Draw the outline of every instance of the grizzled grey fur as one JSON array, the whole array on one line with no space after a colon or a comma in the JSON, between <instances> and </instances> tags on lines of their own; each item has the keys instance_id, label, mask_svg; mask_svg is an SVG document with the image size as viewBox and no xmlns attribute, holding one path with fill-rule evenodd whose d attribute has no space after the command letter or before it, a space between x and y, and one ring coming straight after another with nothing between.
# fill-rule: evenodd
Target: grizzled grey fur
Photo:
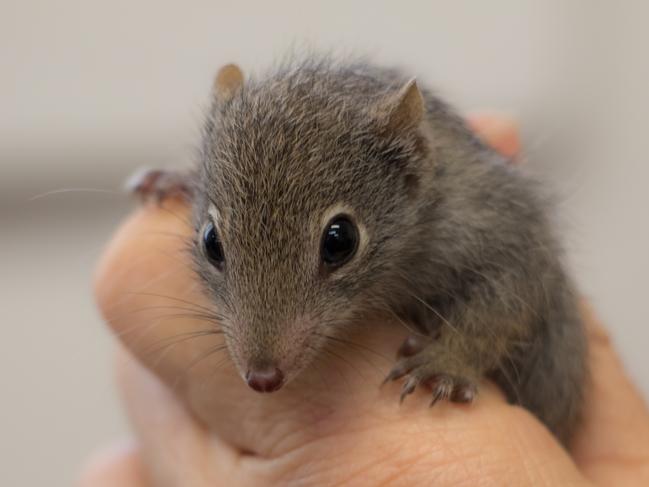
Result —
<instances>
[{"instance_id":1,"label":"grizzled grey fur","mask_svg":"<svg viewBox=\"0 0 649 487\"><path fill-rule=\"evenodd\" d=\"M196 268L220 312L231 356L243 375L251 364L272 363L284 370L287 382L314 359L329 336L340 336L367 312L379 310L408 323L420 332L405 343L388 380L404 379L403 397L420 385L431 386L434 400L471 401L481 376L493 377L511 400L530 410L563 441L567 441L579 417L585 380L585 342L574 289L560 261L561 252L548 221L546 205L534 184L478 138L450 108L426 89L420 90L403 73L358 61L340 62L319 58L290 61L261 77L241 82L237 67L234 77L219 81L203 135L200 165L192 175L192 199L197 233ZM320 245L326 220L338 213L349 214L361 229L361 244L355 258L333 273L322 271ZM226 260L221 270L207 261L200 243L201 231L209 220L217 227ZM424 101L422 119L393 116L405 87Z\"/></svg>"}]
</instances>

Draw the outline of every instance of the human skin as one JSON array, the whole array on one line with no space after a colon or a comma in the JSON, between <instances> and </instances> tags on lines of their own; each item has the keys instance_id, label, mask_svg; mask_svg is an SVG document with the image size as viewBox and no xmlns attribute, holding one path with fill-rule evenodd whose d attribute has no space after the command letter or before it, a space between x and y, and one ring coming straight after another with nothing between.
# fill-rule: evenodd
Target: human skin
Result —
<instances>
[{"instance_id":1,"label":"human skin","mask_svg":"<svg viewBox=\"0 0 649 487\"><path fill-rule=\"evenodd\" d=\"M122 344L117 360L118 382L136 440L103 453L91 460L79 479L82 486L134 486L343 485L590 485L649 485L649 413L643 400L626 375L606 332L586 303L581 307L588 332L591 379L588 385L584 420L567 452L527 410L507 404L495 385L484 382L473 405L439 403L429 409L430 396L419 390L399 406L399 383L379 387L407 330L379 320L359 327L348 338L354 345L343 344L320 357L311 368L278 392L263 395L249 390L231 365L220 334L202 332L218 328L203 315L212 304L202 295L184 249L191 232L187 224L189 210L182 202L169 200L160 207L152 205L141 208L124 223L106 249L96 274L96 297L102 313ZM474 128L493 146L510 157L519 153L519 142L513 122L487 114L470 120Z\"/></svg>"}]
</instances>

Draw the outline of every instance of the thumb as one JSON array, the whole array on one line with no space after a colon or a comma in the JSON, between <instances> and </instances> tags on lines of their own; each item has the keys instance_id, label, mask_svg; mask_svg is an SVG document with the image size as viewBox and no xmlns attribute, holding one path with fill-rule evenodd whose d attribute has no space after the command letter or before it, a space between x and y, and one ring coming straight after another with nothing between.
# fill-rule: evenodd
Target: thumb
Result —
<instances>
[{"instance_id":1,"label":"thumb","mask_svg":"<svg viewBox=\"0 0 649 487\"><path fill-rule=\"evenodd\" d=\"M646 403L628 377L607 333L588 305L584 304L581 311L588 331L591 379L591 385L587 392L585 415L582 428L576 436L572 450L574 459L585 475L606 485L622 485L627 483L637 485L649 485L649 413Z\"/></svg>"},{"instance_id":2,"label":"thumb","mask_svg":"<svg viewBox=\"0 0 649 487\"><path fill-rule=\"evenodd\" d=\"M238 452L207 432L205 428L194 419L172 391L131 355L120 348L117 358L117 379L126 409L127 416L135 433L141 448L141 461L148 476L153 485L176 486L196 486L241 485L230 475L239 456Z\"/></svg>"},{"instance_id":3,"label":"thumb","mask_svg":"<svg viewBox=\"0 0 649 487\"><path fill-rule=\"evenodd\" d=\"M109 448L93 456L85 465L76 484L79 487L148 487L148 483L137 447L131 444L125 445L120 444Z\"/></svg>"},{"instance_id":4,"label":"thumb","mask_svg":"<svg viewBox=\"0 0 649 487\"><path fill-rule=\"evenodd\" d=\"M472 114L468 119L468 124L477 134L481 138L494 149L507 158L514 159L521 154L521 144L517 122L512 118L503 115L490 112Z\"/></svg>"}]
</instances>

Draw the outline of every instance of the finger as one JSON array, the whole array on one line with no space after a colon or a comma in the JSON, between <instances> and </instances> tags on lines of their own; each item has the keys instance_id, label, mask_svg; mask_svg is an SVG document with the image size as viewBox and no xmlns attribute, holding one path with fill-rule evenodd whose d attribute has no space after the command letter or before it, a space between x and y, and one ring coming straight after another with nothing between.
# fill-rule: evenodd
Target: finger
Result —
<instances>
[{"instance_id":1,"label":"finger","mask_svg":"<svg viewBox=\"0 0 649 487\"><path fill-rule=\"evenodd\" d=\"M187 222L190 217L189 208L180 201L168 200L162 207L152 206L143 207L128 219L118 231L102 257L96 273L95 294L100 309L110 327L139 361L164 380L171 389L187 398L194 393L198 401L213 394L211 388L218 385L221 390L230 391L230 384L242 382L235 374L227 353L212 303L202 296L201 283L194 272L188 248L192 243L192 231ZM220 408L214 408L215 417L222 412ZM225 401L229 397L226 393L218 396Z\"/></svg>"},{"instance_id":2,"label":"finger","mask_svg":"<svg viewBox=\"0 0 649 487\"><path fill-rule=\"evenodd\" d=\"M185 260L176 240L160 237L167 235L188 235L184 221L189 210L180 203L170 202L164 209L144 208L131 217L118 233L106 252L97 273L96 292L99 304L110 325L140 361L162 378L170 388L187 402L193 413L229 443L267 457L298 447L303 441L317 434L319 425L312 417L327 416L329 411L347 411L371 406L380 401L389 408L395 408L397 393L389 394L390 388L379 390L378 385L392 365L395 345L402 342L407 331L391 323L374 324L371 333L359 328L334 355L325 354L296 380L273 395L260 395L249 390L232 369L227 352L208 354L219 343L220 335L185 339L189 333L203 329L206 323L189 320L177 310L166 312L166 307L209 307L210 303L202 299L189 261ZM149 406L133 411L134 422L140 419L144 434L147 430ZM146 404L145 388L134 386L129 389L143 398L138 402L130 395L133 403ZM156 440L148 442L154 446L164 443Z\"/></svg>"},{"instance_id":3,"label":"finger","mask_svg":"<svg viewBox=\"0 0 649 487\"><path fill-rule=\"evenodd\" d=\"M275 457L264 466L272 466L280 485L302 485L307 478L311 485L382 485L401 486L424 485L509 485L526 486L583 485L585 481L566 452L556 441L549 431L525 410L505 404L488 389L484 389L476 402L468 408L440 401L432 410L425 407L430 399L424 391L418 391L414 400L399 407L380 403L347 412L346 416L335 414L319 422L319 436L286 454Z\"/></svg>"},{"instance_id":4,"label":"finger","mask_svg":"<svg viewBox=\"0 0 649 487\"><path fill-rule=\"evenodd\" d=\"M121 340L136 352L145 361L157 351L144 348L158 339L173 338L178 331L191 331L206 323L201 319L210 303L201 299L196 278L191 269L191 258L186 249L191 241L191 228L188 223L189 215L187 207L179 202L169 200L161 207L151 206L143 207L128 219L117 232L104 253L96 271L95 280L95 295L100 309L106 318L109 325Z\"/></svg>"},{"instance_id":5,"label":"finger","mask_svg":"<svg viewBox=\"0 0 649 487\"><path fill-rule=\"evenodd\" d=\"M88 461L81 474L77 486L82 487L112 487L116 486L127 487L149 487L150 485L145 475L138 450L133 443L116 445L96 455Z\"/></svg>"},{"instance_id":6,"label":"finger","mask_svg":"<svg viewBox=\"0 0 649 487\"><path fill-rule=\"evenodd\" d=\"M355 420L347 425L353 432L360 411L367 411L380 403L379 410L394 414L396 403L393 394L390 398L382 397L376 386L391 363L380 360L380 356L392 356L394 351L391 345L402 341L405 330L378 326L373 330L371 341L365 341L366 337L355 340L373 352L369 357L352 348L343 353L343 364L334 360L320 360L314 374L309 373L272 397L258 395L246 389L241 380L233 374L226 374L213 363L204 368L187 366L196 358L199 345L182 343L153 361L146 356L143 344L151 346L151 337L159 338L160 331L177 332L187 326L186 320L172 319L156 323L156 327L146 328L156 317L141 309L144 305L160 308L164 296L182 296L184 301L205 306L210 305L201 300L188 261L179 260L180 253L171 240L160 239L159 235L186 232L181 216L187 215L187 209L176 203L170 211L144 209L134 216L124 227L107 253L98 275L97 293L100 304L111 325L144 363L166 380L192 407L192 411L231 442L267 458L280 456L305 444L305 439L311 439L344 424L347 415ZM156 404L148 404L132 415L134 423L139 422L144 432L151 430L147 412L156 409ZM144 393L142 404L155 395L147 392L147 388L133 384L129 390L136 392L129 401L137 404L137 391ZM129 331L144 328L150 332L131 339ZM147 441L147 445L165 445L162 437ZM177 381L179 372L191 369L184 381ZM143 288L151 292L146 295L130 291ZM426 415L425 421L436 421ZM429 410L421 407L422 415ZM345 362L352 365L345 370ZM427 404L430 398L422 398Z\"/></svg>"},{"instance_id":7,"label":"finger","mask_svg":"<svg viewBox=\"0 0 649 487\"><path fill-rule=\"evenodd\" d=\"M188 404L194 414L233 444L252 449L257 443L254 424L244 417L251 408L243 407L249 403L253 406L266 403L257 394L248 389L235 371L228 354L215 316L211 316L211 304L201 293L201 284L194 272L187 248L192 242L191 231L186 222L189 217L189 209L181 201L165 201L163 208L148 206L140 209L123 224L106 250L96 272L95 295L100 309L110 327L138 360L159 377Z\"/></svg>"},{"instance_id":8,"label":"finger","mask_svg":"<svg viewBox=\"0 0 649 487\"><path fill-rule=\"evenodd\" d=\"M584 422L575 439L573 453L575 460L587 476L606 485L649 485L649 414L646 403L628 377L607 333L589 306L585 304L582 307L589 339L589 358L591 377L591 383L587 392Z\"/></svg>"},{"instance_id":9,"label":"finger","mask_svg":"<svg viewBox=\"0 0 649 487\"><path fill-rule=\"evenodd\" d=\"M588 392L583 426L575 439L573 450L577 463L589 477L612 485L627 476L630 481L642 478L649 484L649 416L646 403L628 378L607 334L588 306L584 306L584 313L589 333L590 363L592 384ZM492 113L472 116L468 122L484 140L505 156L514 157L521 152L515 121Z\"/></svg>"},{"instance_id":10,"label":"finger","mask_svg":"<svg viewBox=\"0 0 649 487\"><path fill-rule=\"evenodd\" d=\"M232 473L239 456L237 452L207 432L205 428L194 419L171 391L161 383L157 377L138 363L129 355L123 352L118 355L117 365L118 381L129 420L141 446L142 458L147 474L153 485L180 486L190 485L194 486L243 485Z\"/></svg>"},{"instance_id":11,"label":"finger","mask_svg":"<svg viewBox=\"0 0 649 487\"><path fill-rule=\"evenodd\" d=\"M142 383L154 378L149 373L147 378L127 368L122 371L129 383L126 397L130 418L139 434L144 434L143 451L150 450L146 463L155 469L155 485L303 485L306 478L314 485L422 485L439 478L439 485L473 484L516 485L552 485L582 482L581 478L565 452L546 429L523 409L506 405L490 386L485 386L478 402L469 408L442 403L432 411L424 407L430 398L421 390L405 408L383 402L375 408L362 408L363 413L310 417L317 422L318 436L285 454L279 453L269 458L232 455L234 461L222 462L224 454L217 455L212 444L197 448L203 441L201 428L191 424L191 417L168 401L175 399L164 390L150 390L160 385ZM160 417L162 424L151 418L152 413ZM187 429L195 431L187 436Z\"/></svg>"},{"instance_id":12,"label":"finger","mask_svg":"<svg viewBox=\"0 0 649 487\"><path fill-rule=\"evenodd\" d=\"M513 160L520 154L521 148L521 144L518 129L518 125L515 120L505 115L492 113L473 114L467 119L470 126L486 143L506 157Z\"/></svg>"}]
</instances>

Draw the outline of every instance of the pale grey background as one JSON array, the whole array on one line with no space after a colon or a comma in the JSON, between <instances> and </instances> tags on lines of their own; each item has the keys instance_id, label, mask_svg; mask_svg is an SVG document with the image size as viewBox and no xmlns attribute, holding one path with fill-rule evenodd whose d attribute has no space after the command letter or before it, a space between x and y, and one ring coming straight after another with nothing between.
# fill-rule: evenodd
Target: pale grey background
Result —
<instances>
[{"instance_id":1,"label":"pale grey background","mask_svg":"<svg viewBox=\"0 0 649 487\"><path fill-rule=\"evenodd\" d=\"M264 66L293 43L369 52L381 61L401 63L422 81L430 82L464 112L491 107L519 118L531 169L560 195L560 211L574 269L583 288L610 327L633 377L649 393L646 314L649 234L646 212L649 207L647 141L649 9L646 2L566 1L379 1L279 2L39 1L1 0L0 7L0 317L3 345L0 354L0 485L70 485L80 462L93 448L128 434L112 388L110 369L111 339L94 310L90 290L92 268L103 243L130 206L121 195L110 193L63 193L29 201L31 197L50 190L80 187L114 189L135 166L185 163L191 155L211 79L218 66L235 59L247 70Z\"/></svg>"}]
</instances>

